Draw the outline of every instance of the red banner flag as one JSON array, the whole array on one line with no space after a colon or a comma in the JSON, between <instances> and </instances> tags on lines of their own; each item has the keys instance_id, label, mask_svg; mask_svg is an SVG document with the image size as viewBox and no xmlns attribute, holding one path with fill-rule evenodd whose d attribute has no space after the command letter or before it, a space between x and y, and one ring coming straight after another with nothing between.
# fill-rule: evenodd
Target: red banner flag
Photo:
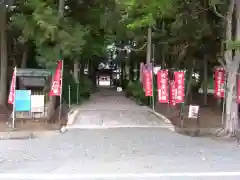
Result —
<instances>
[{"instance_id":1,"label":"red banner flag","mask_svg":"<svg viewBox=\"0 0 240 180\"><path fill-rule=\"evenodd\" d=\"M175 106L176 104L176 91L175 82L176 81L172 80L170 82L169 93L169 97L170 95L169 100L170 105Z\"/></svg>"},{"instance_id":2,"label":"red banner flag","mask_svg":"<svg viewBox=\"0 0 240 180\"><path fill-rule=\"evenodd\" d=\"M169 101L168 83L168 70L160 70L157 74L157 80L158 96L158 102L163 103L168 103Z\"/></svg>"},{"instance_id":3,"label":"red banner flag","mask_svg":"<svg viewBox=\"0 0 240 180\"><path fill-rule=\"evenodd\" d=\"M182 71L178 71L180 72L174 72L174 77L176 92L175 102L178 103L182 103L184 102L185 92L185 87L184 89L185 83L185 73Z\"/></svg>"},{"instance_id":4,"label":"red banner flag","mask_svg":"<svg viewBox=\"0 0 240 180\"><path fill-rule=\"evenodd\" d=\"M223 98L225 93L224 87L225 83L225 72L223 68L216 68L214 74L214 95L219 98Z\"/></svg>"},{"instance_id":5,"label":"red banner flag","mask_svg":"<svg viewBox=\"0 0 240 180\"><path fill-rule=\"evenodd\" d=\"M240 79L238 75L238 78L237 83L238 81L237 86L237 102L240 103Z\"/></svg>"},{"instance_id":6,"label":"red banner flag","mask_svg":"<svg viewBox=\"0 0 240 180\"><path fill-rule=\"evenodd\" d=\"M152 71L149 70L145 70L144 76L145 74L144 79L144 84L145 92L145 96L151 96L153 95L152 86Z\"/></svg>"},{"instance_id":7,"label":"red banner flag","mask_svg":"<svg viewBox=\"0 0 240 180\"><path fill-rule=\"evenodd\" d=\"M8 100L9 105L10 104L14 104L15 99L15 95L16 83L16 68L15 66L14 71L12 77L12 79L9 93Z\"/></svg>"},{"instance_id":8,"label":"red banner flag","mask_svg":"<svg viewBox=\"0 0 240 180\"><path fill-rule=\"evenodd\" d=\"M143 65L142 70L142 84L144 92L145 90L145 83L146 85L145 80L145 76L147 75L145 75L147 71L145 65Z\"/></svg>"},{"instance_id":9,"label":"red banner flag","mask_svg":"<svg viewBox=\"0 0 240 180\"><path fill-rule=\"evenodd\" d=\"M62 74L61 72L63 67L62 66L62 60L61 60L59 61L58 62L58 63L54 76L51 86L50 93L49 91L49 96L61 96L61 88Z\"/></svg>"}]
</instances>

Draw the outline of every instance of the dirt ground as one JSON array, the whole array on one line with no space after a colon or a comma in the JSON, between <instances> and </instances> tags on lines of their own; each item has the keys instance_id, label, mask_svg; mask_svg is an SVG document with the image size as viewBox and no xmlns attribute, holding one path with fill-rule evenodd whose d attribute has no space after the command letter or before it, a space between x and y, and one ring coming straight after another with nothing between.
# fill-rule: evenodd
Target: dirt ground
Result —
<instances>
[{"instance_id":1,"label":"dirt ground","mask_svg":"<svg viewBox=\"0 0 240 180\"><path fill-rule=\"evenodd\" d=\"M195 99L194 99L188 104L199 105L200 107L200 118L199 120L200 124L200 128L219 128L223 127L222 114L221 106L218 105L217 100L216 98L212 96L213 95L208 96L208 104L207 106L203 106L203 98L202 96L198 94L197 97L195 94ZM171 107L167 104L163 104L157 103L155 108L157 112L162 114L171 120L172 124L176 126L177 127L181 127L181 119L179 115L180 111L180 104L175 107ZM189 106L185 104L184 113L183 128L186 129L193 129L197 128L197 120L195 119L188 119L188 110Z\"/></svg>"},{"instance_id":2,"label":"dirt ground","mask_svg":"<svg viewBox=\"0 0 240 180\"><path fill-rule=\"evenodd\" d=\"M45 131L56 130L60 129L60 126L56 124L49 124L38 121L33 120L31 121L29 120L25 122L24 123L20 121L16 121L15 127L14 131ZM3 132L13 131L12 127L11 129L11 124L10 122L6 122L0 121L0 131Z\"/></svg>"},{"instance_id":3,"label":"dirt ground","mask_svg":"<svg viewBox=\"0 0 240 180\"><path fill-rule=\"evenodd\" d=\"M11 114L11 110L6 108L7 107L1 107L0 105L0 132L17 131L42 131L57 130L61 128L62 122L66 122L63 120L61 120L61 124L60 122L59 124L57 120L53 124L51 120L51 124L49 121L41 119L37 120L33 119L29 119L25 120L16 119L15 124L15 129L11 128L12 126L12 120L10 116ZM52 119L58 119L58 109L54 114L52 118Z\"/></svg>"}]
</instances>

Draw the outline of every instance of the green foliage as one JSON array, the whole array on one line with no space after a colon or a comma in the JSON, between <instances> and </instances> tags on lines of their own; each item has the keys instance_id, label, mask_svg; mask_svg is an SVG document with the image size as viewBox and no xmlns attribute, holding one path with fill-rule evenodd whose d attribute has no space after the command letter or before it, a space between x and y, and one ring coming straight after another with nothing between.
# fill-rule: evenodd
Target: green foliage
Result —
<instances>
[{"instance_id":1,"label":"green foliage","mask_svg":"<svg viewBox=\"0 0 240 180\"><path fill-rule=\"evenodd\" d=\"M20 36L25 42L29 40L33 40L37 42L38 43L42 43L50 39L50 40L54 40L55 32L57 31L58 27L58 20L57 11L42 0L27 0L18 8L22 8L15 13L11 16L11 26L14 28L18 28L21 32L22 30L22 35Z\"/></svg>"},{"instance_id":2,"label":"green foliage","mask_svg":"<svg viewBox=\"0 0 240 180\"><path fill-rule=\"evenodd\" d=\"M48 68L52 68L60 53L63 58L68 58L73 59L77 56L81 55L82 51L82 48L85 44L85 40L84 38L89 30L76 21L74 21L70 18L66 17L59 19L58 15L58 11L55 5L51 3L43 0L27 0L21 3L17 8L21 8L15 11L11 17L11 22L10 27L18 29L19 32L21 32L18 38L19 43L23 44L29 41L34 42L37 51L36 58L41 65Z\"/></svg>"},{"instance_id":3,"label":"green foliage","mask_svg":"<svg viewBox=\"0 0 240 180\"><path fill-rule=\"evenodd\" d=\"M240 41L227 41L226 44L226 49L229 50L239 50L240 48Z\"/></svg>"},{"instance_id":4,"label":"green foliage","mask_svg":"<svg viewBox=\"0 0 240 180\"><path fill-rule=\"evenodd\" d=\"M125 78L127 77L125 77L122 82L123 89L127 89L129 85L129 83L132 83L127 79Z\"/></svg>"},{"instance_id":5,"label":"green foliage","mask_svg":"<svg viewBox=\"0 0 240 180\"><path fill-rule=\"evenodd\" d=\"M31 44L35 49L37 62L43 67L50 69L54 67L55 63L59 56L60 53L63 59L75 60L78 59L85 62L95 56L105 58L107 54L106 51L106 46L115 41L116 37L121 37L124 33L125 27L121 21L121 10L117 6L115 0L93 0L91 4L86 0L80 1L65 1L64 17L59 17L58 1L48 0L16 0L15 5L11 10L9 14L10 19L9 20L8 29L13 39L12 42L17 44L17 46L27 45ZM18 48L20 58L22 55L22 49Z\"/></svg>"},{"instance_id":6,"label":"green foliage","mask_svg":"<svg viewBox=\"0 0 240 180\"><path fill-rule=\"evenodd\" d=\"M139 81L130 81L128 85L126 90L125 91L127 97L133 97L136 101L138 104L143 105L147 105L148 103L148 97L146 97L141 84Z\"/></svg>"},{"instance_id":7,"label":"green foliage","mask_svg":"<svg viewBox=\"0 0 240 180\"><path fill-rule=\"evenodd\" d=\"M79 82L80 83L76 83L76 82L72 75L68 73L64 73L63 86L63 97L64 99L68 104L69 100L69 87L70 85L70 90L71 104L76 104L77 102L77 92L79 100L78 98L79 103L80 103L88 99L95 88L91 80L86 76L82 77Z\"/></svg>"},{"instance_id":8,"label":"green foliage","mask_svg":"<svg viewBox=\"0 0 240 180\"><path fill-rule=\"evenodd\" d=\"M84 59L88 59L94 56L102 57L106 56L106 46L110 44L114 41L116 36L118 36L119 29L123 29L117 27L123 27L119 21L120 17L120 13L117 7L116 8L115 0L93 0L90 4L89 1L83 0L79 6L79 1L68 1L66 2L70 9L71 17L76 21L83 25L88 31L88 32L84 38L85 44L82 49L81 57Z\"/></svg>"},{"instance_id":9,"label":"green foliage","mask_svg":"<svg viewBox=\"0 0 240 180\"><path fill-rule=\"evenodd\" d=\"M71 103L76 103L77 101L76 97L77 91L77 85L72 75L68 73L65 73L64 71L63 80L63 97L64 101L69 102L69 85L70 87L71 99Z\"/></svg>"},{"instance_id":10,"label":"green foliage","mask_svg":"<svg viewBox=\"0 0 240 180\"><path fill-rule=\"evenodd\" d=\"M213 6L218 5L226 4L226 0L209 0L209 4Z\"/></svg>"},{"instance_id":11,"label":"green foliage","mask_svg":"<svg viewBox=\"0 0 240 180\"><path fill-rule=\"evenodd\" d=\"M79 92L81 97L83 97L88 98L92 92L93 93L95 91L95 87L93 83L90 78L85 75L84 76L80 78L79 83Z\"/></svg>"},{"instance_id":12,"label":"green foliage","mask_svg":"<svg viewBox=\"0 0 240 180\"><path fill-rule=\"evenodd\" d=\"M176 0L124 0L123 3L125 4L128 22L127 27L131 29L141 28L142 27L151 26L155 24L157 18L171 17L174 13L176 10L178 6L178 1Z\"/></svg>"}]
</instances>

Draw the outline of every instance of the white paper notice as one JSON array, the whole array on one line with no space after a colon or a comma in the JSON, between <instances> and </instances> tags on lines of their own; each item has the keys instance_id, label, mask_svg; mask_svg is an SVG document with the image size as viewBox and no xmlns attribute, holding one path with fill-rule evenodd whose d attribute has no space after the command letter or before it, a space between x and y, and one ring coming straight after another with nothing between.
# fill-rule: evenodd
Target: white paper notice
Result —
<instances>
[{"instance_id":1,"label":"white paper notice","mask_svg":"<svg viewBox=\"0 0 240 180\"><path fill-rule=\"evenodd\" d=\"M198 118L199 106L194 105L190 105L189 108L188 118Z\"/></svg>"},{"instance_id":2,"label":"white paper notice","mask_svg":"<svg viewBox=\"0 0 240 180\"><path fill-rule=\"evenodd\" d=\"M44 95L31 95L31 112L44 112Z\"/></svg>"}]
</instances>

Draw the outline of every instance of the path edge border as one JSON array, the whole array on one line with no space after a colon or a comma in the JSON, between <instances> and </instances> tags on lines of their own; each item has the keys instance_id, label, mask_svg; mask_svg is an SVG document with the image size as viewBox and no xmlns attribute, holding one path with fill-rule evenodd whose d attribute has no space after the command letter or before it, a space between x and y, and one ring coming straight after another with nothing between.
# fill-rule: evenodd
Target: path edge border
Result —
<instances>
[{"instance_id":1,"label":"path edge border","mask_svg":"<svg viewBox=\"0 0 240 180\"><path fill-rule=\"evenodd\" d=\"M62 126L60 130L61 133L65 133L68 129L70 129L69 127L74 123L77 115L78 115L79 111L77 108L73 108L75 109L71 109L68 113L67 121L66 125Z\"/></svg>"},{"instance_id":2,"label":"path edge border","mask_svg":"<svg viewBox=\"0 0 240 180\"><path fill-rule=\"evenodd\" d=\"M159 118L163 120L166 124L170 126L168 129L174 132L176 132L176 131L175 127L167 117L159 113L152 109L150 109L150 112Z\"/></svg>"},{"instance_id":3,"label":"path edge border","mask_svg":"<svg viewBox=\"0 0 240 180\"><path fill-rule=\"evenodd\" d=\"M158 117L164 120L164 122L165 122L173 127L171 129L173 132L180 133L183 131L185 130L183 129L182 129L173 125L169 119L163 115L151 109L151 112ZM206 133L211 135L215 135L219 137L221 137L221 133L223 129L224 128L200 128L200 132L202 133ZM194 128L190 128L194 130L196 129Z\"/></svg>"},{"instance_id":4,"label":"path edge border","mask_svg":"<svg viewBox=\"0 0 240 180\"><path fill-rule=\"evenodd\" d=\"M50 137L48 136L58 135L60 134L59 130L47 130L43 131L18 131L4 132L0 132L0 140L21 140L32 139L36 139L44 137Z\"/></svg>"},{"instance_id":5,"label":"path edge border","mask_svg":"<svg viewBox=\"0 0 240 180\"><path fill-rule=\"evenodd\" d=\"M170 120L165 116L153 110L152 109L152 113L157 116L164 120L165 123L172 124Z\"/></svg>"},{"instance_id":6,"label":"path edge border","mask_svg":"<svg viewBox=\"0 0 240 180\"><path fill-rule=\"evenodd\" d=\"M79 110L77 109L74 109L70 110L68 114L68 118L66 127L67 129L69 125L70 126L74 123L79 112Z\"/></svg>"}]
</instances>

